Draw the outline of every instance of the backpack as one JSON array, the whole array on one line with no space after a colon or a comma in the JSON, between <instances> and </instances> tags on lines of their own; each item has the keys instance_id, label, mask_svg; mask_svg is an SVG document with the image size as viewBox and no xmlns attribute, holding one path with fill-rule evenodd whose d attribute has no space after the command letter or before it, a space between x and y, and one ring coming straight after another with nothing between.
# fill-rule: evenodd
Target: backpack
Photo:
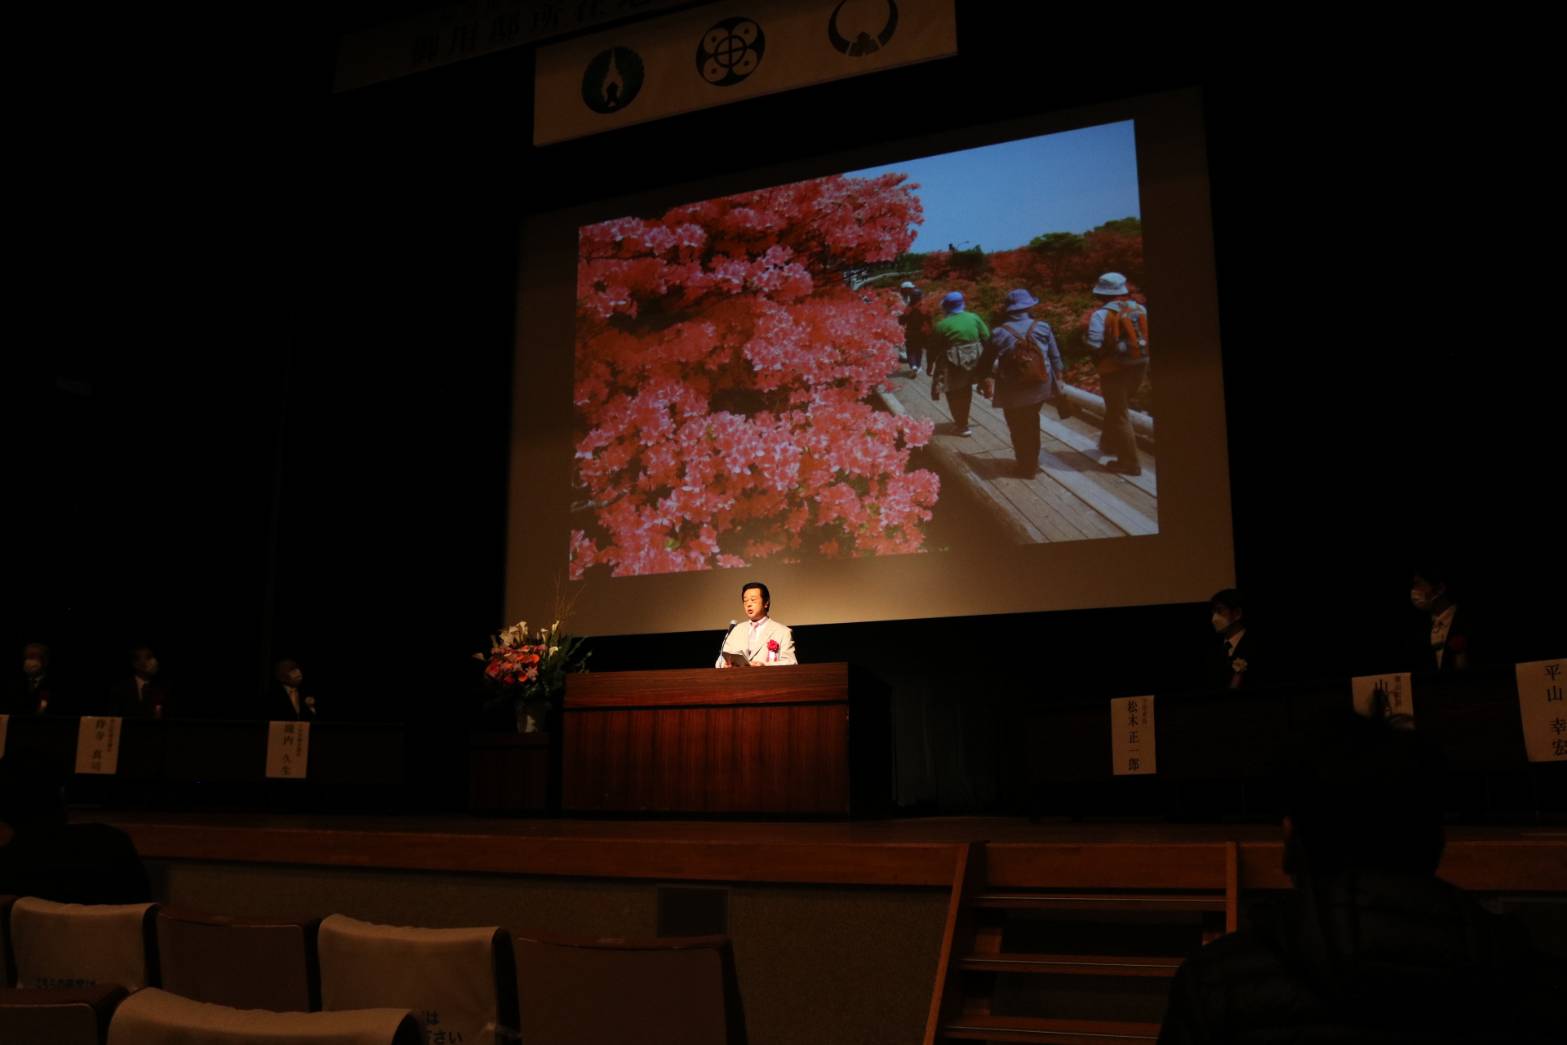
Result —
<instances>
[{"instance_id":1,"label":"backpack","mask_svg":"<svg viewBox=\"0 0 1567 1045\"><path fill-rule=\"evenodd\" d=\"M979 341L973 341L949 346L946 353L947 360L953 366L964 371L973 371L976 367L983 352L983 347Z\"/></svg>"},{"instance_id":2,"label":"backpack","mask_svg":"<svg viewBox=\"0 0 1567 1045\"><path fill-rule=\"evenodd\" d=\"M1122 308L1106 308L1105 343L1115 345L1116 357L1121 360L1135 362L1148 358L1149 352L1148 317L1147 309L1130 299L1120 303Z\"/></svg>"},{"instance_id":3,"label":"backpack","mask_svg":"<svg viewBox=\"0 0 1567 1045\"><path fill-rule=\"evenodd\" d=\"M1033 320L1024 334L1013 347L1000 361L999 374L1004 381L1015 384L1042 383L1048 381L1048 371L1042 350L1032 340L1031 334L1040 321ZM1002 327L1015 337L1015 333L1008 327Z\"/></svg>"}]
</instances>

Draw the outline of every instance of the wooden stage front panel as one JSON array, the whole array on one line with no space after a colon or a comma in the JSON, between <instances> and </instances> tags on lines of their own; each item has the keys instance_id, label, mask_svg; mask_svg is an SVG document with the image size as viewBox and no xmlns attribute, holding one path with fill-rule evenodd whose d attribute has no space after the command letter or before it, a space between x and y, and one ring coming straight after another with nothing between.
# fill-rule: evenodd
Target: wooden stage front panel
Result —
<instances>
[{"instance_id":1,"label":"wooden stage front panel","mask_svg":"<svg viewBox=\"0 0 1567 1045\"><path fill-rule=\"evenodd\" d=\"M293 816L123 813L92 816L128 831L142 856L151 859L566 877L949 888L963 843L986 842L991 876L1000 884L1045 883L1062 888L1180 889L1213 878L1227 843L1237 843L1241 889L1287 889L1278 830L1267 825L1034 823L1014 818L961 817L830 823L561 820L488 820L466 817ZM1567 892L1567 826L1451 828L1440 875L1457 885L1481 892Z\"/></svg>"}]
</instances>

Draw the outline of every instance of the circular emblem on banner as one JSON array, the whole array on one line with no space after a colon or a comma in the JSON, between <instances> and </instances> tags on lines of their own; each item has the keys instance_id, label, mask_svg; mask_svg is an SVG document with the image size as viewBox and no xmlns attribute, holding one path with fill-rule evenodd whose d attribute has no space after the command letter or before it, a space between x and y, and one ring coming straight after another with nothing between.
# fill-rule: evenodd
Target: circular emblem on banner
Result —
<instances>
[{"instance_id":1,"label":"circular emblem on banner","mask_svg":"<svg viewBox=\"0 0 1567 1045\"><path fill-rule=\"evenodd\" d=\"M874 35L867 26L855 26L846 29L840 26L839 17L848 0L840 0L830 17L827 29L829 41L836 50L850 57L862 57L878 51L889 43L895 34L898 26L899 14L896 0L885 0L886 13L884 21ZM862 1L856 6L862 8L872 6ZM846 31L855 33L852 39L845 35Z\"/></svg>"},{"instance_id":2,"label":"circular emblem on banner","mask_svg":"<svg viewBox=\"0 0 1567 1045\"><path fill-rule=\"evenodd\" d=\"M755 71L762 61L765 49L765 35L759 24L747 17L733 17L716 23L701 36L696 55L697 68L704 80L716 86L725 87L740 83Z\"/></svg>"},{"instance_id":3,"label":"circular emblem on banner","mask_svg":"<svg viewBox=\"0 0 1567 1045\"><path fill-rule=\"evenodd\" d=\"M581 92L584 103L595 112L605 114L616 112L629 106L640 92L644 81L644 65L640 56L633 50L623 47L614 47L597 54L588 64L583 75Z\"/></svg>"}]
</instances>

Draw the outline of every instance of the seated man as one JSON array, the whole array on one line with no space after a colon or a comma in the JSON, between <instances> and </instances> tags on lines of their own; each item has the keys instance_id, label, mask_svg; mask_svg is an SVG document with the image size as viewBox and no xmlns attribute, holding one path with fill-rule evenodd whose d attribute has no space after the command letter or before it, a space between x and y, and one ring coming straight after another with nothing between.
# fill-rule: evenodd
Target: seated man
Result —
<instances>
[{"instance_id":1,"label":"seated man","mask_svg":"<svg viewBox=\"0 0 1567 1045\"><path fill-rule=\"evenodd\" d=\"M1210 601L1212 627L1219 640L1213 655L1214 666L1209 671L1209 683L1215 688L1240 689L1256 685L1256 676L1252 662L1253 646L1248 637L1243 597L1237 589L1224 589L1213 596Z\"/></svg>"},{"instance_id":2,"label":"seated man","mask_svg":"<svg viewBox=\"0 0 1567 1045\"><path fill-rule=\"evenodd\" d=\"M0 714L23 716L42 715L48 713L60 714L62 710L55 679L50 670L50 652L45 644L33 642L23 648L22 674L18 684L11 693L0 695Z\"/></svg>"},{"instance_id":3,"label":"seated man","mask_svg":"<svg viewBox=\"0 0 1567 1045\"><path fill-rule=\"evenodd\" d=\"M1468 670L1472 660L1470 614L1461 610L1447 572L1432 564L1426 564L1412 575L1410 599L1413 606L1420 614L1418 627L1415 633L1413 664L1412 671L1428 673L1453 673Z\"/></svg>"},{"instance_id":4,"label":"seated man","mask_svg":"<svg viewBox=\"0 0 1567 1045\"><path fill-rule=\"evenodd\" d=\"M110 691L110 714L130 719L163 719L169 717L170 689L159 677L160 663L152 648L146 645L139 645L132 648L130 657L132 674L113 685Z\"/></svg>"},{"instance_id":5,"label":"seated man","mask_svg":"<svg viewBox=\"0 0 1567 1045\"><path fill-rule=\"evenodd\" d=\"M303 686L303 672L297 660L286 658L278 661L274 668L274 683L269 689L266 712L270 721L316 721L318 712L316 696L313 691Z\"/></svg>"},{"instance_id":6,"label":"seated man","mask_svg":"<svg viewBox=\"0 0 1567 1045\"><path fill-rule=\"evenodd\" d=\"M1547 1040L1547 1000L1555 996L1549 966L1534 952L1521 927L1482 908L1479 903L1435 874L1445 844L1440 812L1441 787L1414 732L1396 730L1384 722L1347 717L1294 776L1283 823L1284 867L1295 887L1280 909L1249 920L1254 924L1201 948L1182 965L1174 981L1160 1039L1162 1045L1285 1042L1531 1042Z\"/></svg>"},{"instance_id":7,"label":"seated man","mask_svg":"<svg viewBox=\"0 0 1567 1045\"><path fill-rule=\"evenodd\" d=\"M769 618L770 594L765 584L752 581L742 586L742 607L747 621L730 628L715 666L722 669L730 665L724 654L736 654L744 657L747 666L771 666L797 663L791 629Z\"/></svg>"},{"instance_id":8,"label":"seated man","mask_svg":"<svg viewBox=\"0 0 1567 1045\"><path fill-rule=\"evenodd\" d=\"M36 897L62 903L101 904L143 903L153 899L149 878L130 837L119 828L99 823L68 823L64 789L69 776L57 757L38 749L17 745L13 736L11 748L0 761L0 894Z\"/></svg>"}]
</instances>

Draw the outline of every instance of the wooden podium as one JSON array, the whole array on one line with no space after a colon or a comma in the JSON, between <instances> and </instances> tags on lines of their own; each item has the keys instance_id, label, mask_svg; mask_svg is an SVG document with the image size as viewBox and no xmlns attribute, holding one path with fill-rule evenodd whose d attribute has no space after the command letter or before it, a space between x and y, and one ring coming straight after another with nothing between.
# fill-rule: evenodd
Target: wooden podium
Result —
<instances>
[{"instance_id":1,"label":"wooden podium","mask_svg":"<svg viewBox=\"0 0 1567 1045\"><path fill-rule=\"evenodd\" d=\"M841 663L719 670L709 668L568 675L563 711L562 802L567 812L743 813L841 815L876 812L891 799L885 689Z\"/></svg>"}]
</instances>

